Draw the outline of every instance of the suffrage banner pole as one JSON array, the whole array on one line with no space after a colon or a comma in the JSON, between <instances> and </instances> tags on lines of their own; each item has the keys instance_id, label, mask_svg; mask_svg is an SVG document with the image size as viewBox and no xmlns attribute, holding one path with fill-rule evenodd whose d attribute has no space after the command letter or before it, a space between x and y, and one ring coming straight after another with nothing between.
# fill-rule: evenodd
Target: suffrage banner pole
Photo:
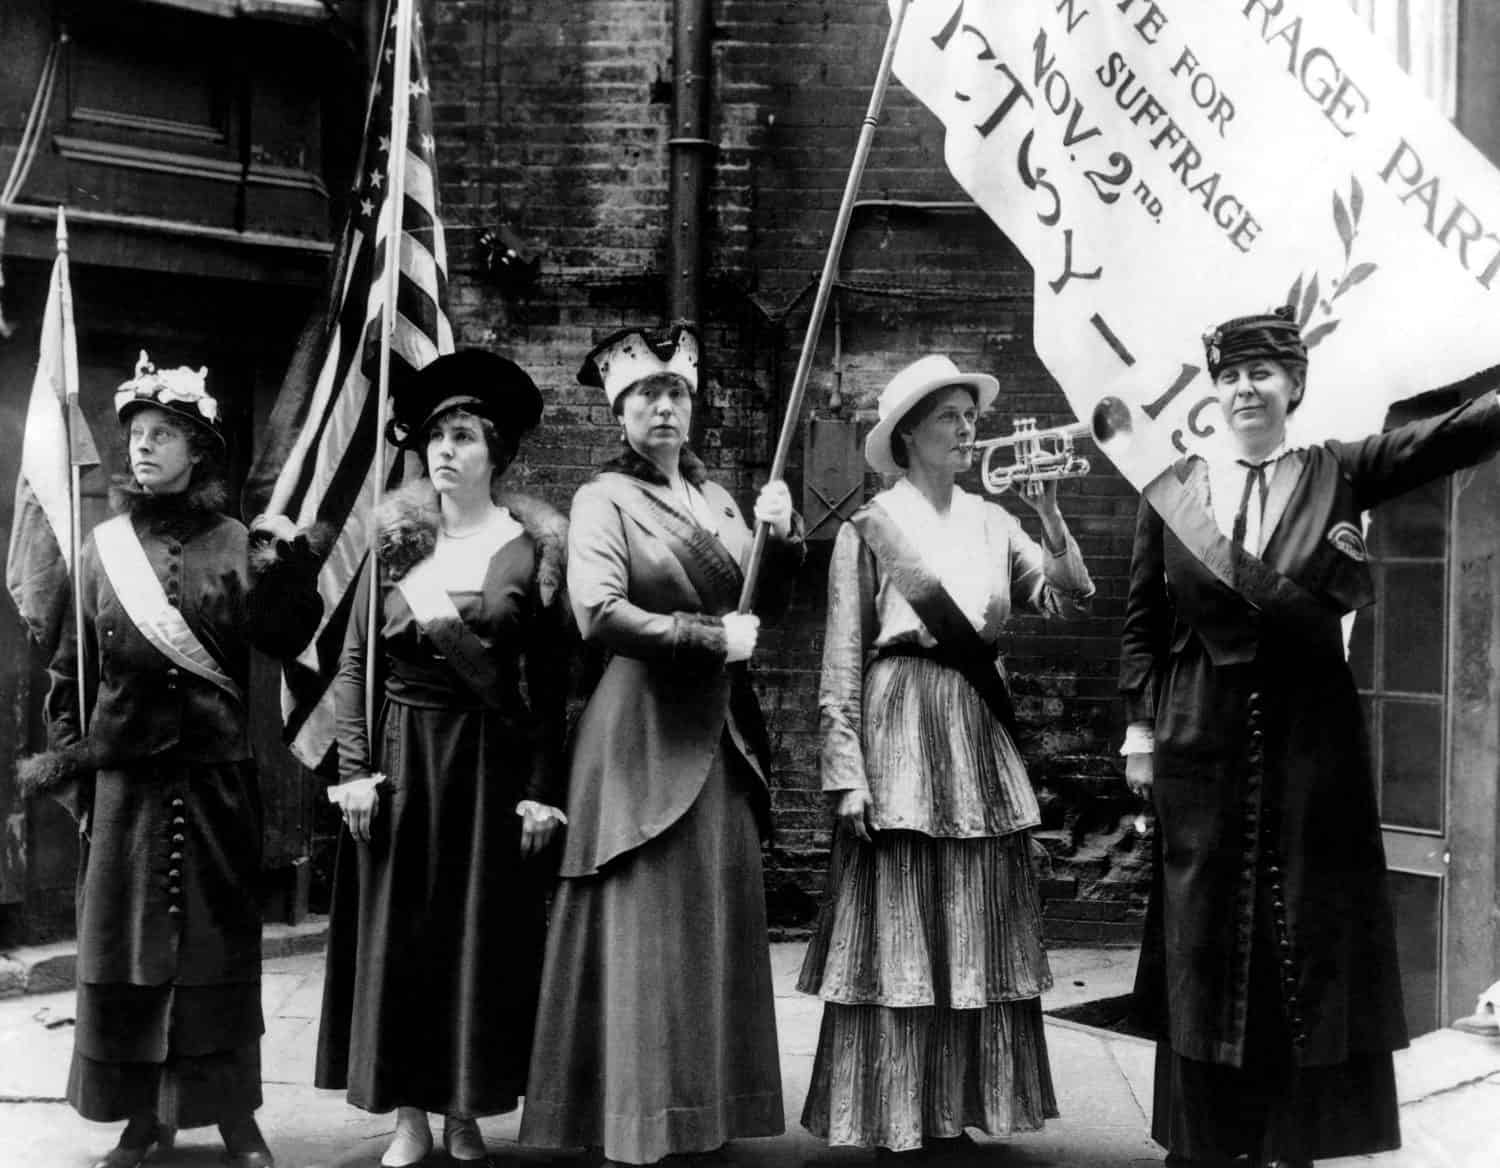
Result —
<instances>
[{"instance_id":1,"label":"suffrage banner pole","mask_svg":"<svg viewBox=\"0 0 1500 1168\"><path fill-rule=\"evenodd\" d=\"M805 391L855 203L892 72L896 49L910 0L901 0L893 9L891 25L856 147L813 303L770 472L771 481L783 478L799 419ZM757 521L751 551L747 562L738 611L747 613L753 606L759 573L769 532L766 524Z\"/></svg>"}]
</instances>

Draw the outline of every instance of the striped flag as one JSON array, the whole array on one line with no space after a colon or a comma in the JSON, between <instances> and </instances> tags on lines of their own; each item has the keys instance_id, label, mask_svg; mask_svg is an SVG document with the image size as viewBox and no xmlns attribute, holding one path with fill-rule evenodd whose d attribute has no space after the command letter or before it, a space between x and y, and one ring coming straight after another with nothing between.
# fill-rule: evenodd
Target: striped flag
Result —
<instances>
[{"instance_id":1,"label":"striped flag","mask_svg":"<svg viewBox=\"0 0 1500 1168\"><path fill-rule=\"evenodd\" d=\"M6 587L35 640L48 655L55 649L71 593L69 582L74 543L71 468L97 465L100 459L77 402L78 362L62 209L58 211L59 250L50 279L41 332L38 362L28 405L6 565Z\"/></svg>"},{"instance_id":2,"label":"striped flag","mask_svg":"<svg viewBox=\"0 0 1500 1168\"><path fill-rule=\"evenodd\" d=\"M326 308L306 327L274 407L265 440L245 488L244 513L284 514L302 528L318 524L334 536L318 580L325 613L317 635L295 662L285 665L282 700L286 742L307 766L318 766L335 739L331 681L336 672L355 581L368 549L371 511L377 488L376 440L381 329L389 210L388 167L394 149L406 152L398 250L400 276L390 357L392 386L454 347L447 311L446 253L439 213L432 114L421 23L413 4L390 0L346 225L334 259ZM412 13L409 82L395 94L398 13ZM394 101L409 102L406 142L391 141ZM389 483L392 466L377 468Z\"/></svg>"}]
</instances>

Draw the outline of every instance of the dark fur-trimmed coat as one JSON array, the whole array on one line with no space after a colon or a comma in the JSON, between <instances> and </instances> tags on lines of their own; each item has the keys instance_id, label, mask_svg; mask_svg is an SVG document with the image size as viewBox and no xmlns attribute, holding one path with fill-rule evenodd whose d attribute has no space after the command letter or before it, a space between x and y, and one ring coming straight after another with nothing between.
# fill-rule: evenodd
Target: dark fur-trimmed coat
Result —
<instances>
[{"instance_id":1,"label":"dark fur-trimmed coat","mask_svg":"<svg viewBox=\"0 0 1500 1168\"><path fill-rule=\"evenodd\" d=\"M92 534L84 544L78 570L84 616L81 639L70 613L53 662L46 710L50 751L27 766L32 787L72 796L85 831L78 900L79 979L99 983L212 985L258 978L260 926L255 895L261 847L261 809L245 705L168 660L136 629L103 569ZM252 646L278 656L296 652L314 632L322 612L316 588L317 553L304 536L252 557L246 527L219 512L225 493L212 479L175 496L152 496L128 486L115 490L116 508L129 516L157 578L194 633L241 689L247 689ZM77 700L81 679L91 713L86 736L80 725ZM79 639L84 646L85 676L79 677Z\"/></svg>"},{"instance_id":2,"label":"dark fur-trimmed coat","mask_svg":"<svg viewBox=\"0 0 1500 1168\"><path fill-rule=\"evenodd\" d=\"M1373 581L1360 533L1361 513L1444 474L1491 457L1500 449L1500 403L1490 391L1455 410L1356 442L1327 442L1287 456L1301 466L1279 508L1274 484L1268 508L1269 536L1259 557L1244 556L1240 588L1231 588L1203 563L1146 500L1139 509L1122 641L1121 686L1130 720L1154 724L1154 788L1159 848L1135 994L1136 1011L1159 1038L1186 1058L1238 1066L1244 1058L1251 1007L1251 947L1269 945L1278 969L1283 1011L1298 1064L1325 1065L1406 1045L1394 928L1367 730L1341 637L1340 618L1374 599ZM1228 541L1213 526L1205 463L1191 456L1172 469L1189 501L1183 513L1227 555ZM1252 559L1297 586L1280 592L1256 586Z\"/></svg>"},{"instance_id":3,"label":"dark fur-trimmed coat","mask_svg":"<svg viewBox=\"0 0 1500 1168\"><path fill-rule=\"evenodd\" d=\"M79 726L77 633L71 611L50 668L51 684L46 704L49 750L22 763L23 793L60 793L72 782L87 782L95 769L168 753L193 761L233 761L250 757L245 710L215 686L178 670L135 628L104 572L91 534L83 545L80 566L90 728L86 737ZM247 685L251 647L277 657L296 654L315 631L323 609L316 588L319 533L300 533L295 542L267 541L252 549L245 525L221 513L226 497L222 481L207 480L176 496L152 496L129 482L117 482L110 491L114 510L128 515L167 596L227 674L243 688Z\"/></svg>"},{"instance_id":4,"label":"dark fur-trimmed coat","mask_svg":"<svg viewBox=\"0 0 1500 1168\"><path fill-rule=\"evenodd\" d=\"M563 732L562 705L569 681L576 640L567 611L565 582L568 522L564 515L542 499L517 492L497 491L494 497L522 527L528 551L531 618L519 641L527 646L524 673L532 701L548 708L524 714L525 701L515 694L495 695L502 706L522 702L512 713L530 718L531 762L516 797L554 804L562 801ZM442 522L438 495L429 480L422 477L385 497L375 514L379 555L383 639L396 633L403 649L411 650L405 639L415 637L422 651L438 656L427 638L418 632L406 602L394 590L397 583L435 550ZM336 687L340 777L346 782L377 770L363 720L363 692L367 650L364 625L351 619ZM485 604L492 609L506 606L501 594L515 583L494 578L501 559L515 553L502 547L492 562ZM353 613L363 614L369 602L367 571L356 585ZM384 689L392 646L386 643L376 661L378 685Z\"/></svg>"}]
</instances>

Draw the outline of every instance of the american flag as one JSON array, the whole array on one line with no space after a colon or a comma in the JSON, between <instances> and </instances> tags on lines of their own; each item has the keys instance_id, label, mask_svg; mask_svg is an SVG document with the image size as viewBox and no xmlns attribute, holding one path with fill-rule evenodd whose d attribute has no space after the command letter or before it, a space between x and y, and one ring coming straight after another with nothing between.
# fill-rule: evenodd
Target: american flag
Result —
<instances>
[{"instance_id":1,"label":"american flag","mask_svg":"<svg viewBox=\"0 0 1500 1168\"><path fill-rule=\"evenodd\" d=\"M446 253L439 211L432 114L421 23L414 4L390 0L345 229L334 258L327 305L304 331L271 416L267 436L245 487L244 512L288 515L300 528L317 523L336 535L318 578L325 611L319 632L297 660L284 667L282 701L285 738L293 753L309 767L325 759L334 739L332 690L356 579L367 552L377 481L375 458L386 235L389 225L387 168L393 148L406 150L399 247L400 279L390 357L392 386L454 347L447 311ZM412 12L410 76L405 93L395 93L398 13ZM410 102L406 142L392 142L393 101ZM377 469L390 482L391 465Z\"/></svg>"}]
</instances>

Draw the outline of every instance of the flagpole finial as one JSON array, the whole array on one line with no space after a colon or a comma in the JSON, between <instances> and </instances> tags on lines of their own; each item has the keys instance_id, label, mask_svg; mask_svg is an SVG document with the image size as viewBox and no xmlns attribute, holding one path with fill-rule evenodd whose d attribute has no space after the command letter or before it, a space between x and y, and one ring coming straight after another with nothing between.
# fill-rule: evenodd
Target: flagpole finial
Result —
<instances>
[{"instance_id":1,"label":"flagpole finial","mask_svg":"<svg viewBox=\"0 0 1500 1168\"><path fill-rule=\"evenodd\" d=\"M56 244L58 252L66 252L68 248L68 234L64 206L60 203L57 208L56 233Z\"/></svg>"}]
</instances>

